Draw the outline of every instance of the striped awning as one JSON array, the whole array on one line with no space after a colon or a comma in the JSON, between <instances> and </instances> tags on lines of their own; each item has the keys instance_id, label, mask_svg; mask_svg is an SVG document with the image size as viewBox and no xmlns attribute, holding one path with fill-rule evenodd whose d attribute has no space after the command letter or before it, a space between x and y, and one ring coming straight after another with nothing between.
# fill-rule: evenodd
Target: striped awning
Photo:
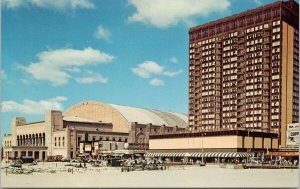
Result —
<instances>
[{"instance_id":1,"label":"striped awning","mask_svg":"<svg viewBox=\"0 0 300 189\"><path fill-rule=\"evenodd\" d=\"M244 152L150 152L145 154L145 157L196 157L215 158L238 158L251 157L252 155L252 153Z\"/></svg>"},{"instance_id":2,"label":"striped awning","mask_svg":"<svg viewBox=\"0 0 300 189\"><path fill-rule=\"evenodd\" d=\"M166 153L168 152L159 152L155 153L151 152L146 154L145 153L145 157L183 157L187 154L186 153L172 152Z\"/></svg>"}]
</instances>

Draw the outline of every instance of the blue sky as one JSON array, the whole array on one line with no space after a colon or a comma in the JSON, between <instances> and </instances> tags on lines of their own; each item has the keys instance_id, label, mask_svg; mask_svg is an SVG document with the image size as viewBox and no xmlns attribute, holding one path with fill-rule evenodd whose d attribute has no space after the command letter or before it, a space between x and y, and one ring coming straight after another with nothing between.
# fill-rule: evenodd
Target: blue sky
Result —
<instances>
[{"instance_id":1,"label":"blue sky","mask_svg":"<svg viewBox=\"0 0 300 189\"><path fill-rule=\"evenodd\" d=\"M43 120L45 111L52 109L65 110L74 104L88 100L92 100L123 105L186 113L188 112L188 31L190 27L198 25L263 5L275 1L269 0L220 0L216 1L206 0L179 0L175 1L157 0L148 1L144 0L63 0L59 1L47 0L4 0L2 8L2 103L1 118L2 132L10 134L10 122L13 116L25 116L29 122Z\"/></svg>"}]
</instances>

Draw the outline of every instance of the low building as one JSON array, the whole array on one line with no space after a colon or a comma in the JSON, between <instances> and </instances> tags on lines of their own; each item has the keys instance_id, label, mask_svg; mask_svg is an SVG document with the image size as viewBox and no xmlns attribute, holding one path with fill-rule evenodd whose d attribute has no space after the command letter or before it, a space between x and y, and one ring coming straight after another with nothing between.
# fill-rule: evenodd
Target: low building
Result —
<instances>
[{"instance_id":1,"label":"low building","mask_svg":"<svg viewBox=\"0 0 300 189\"><path fill-rule=\"evenodd\" d=\"M208 162L217 160L220 161L220 158L230 159L235 158L243 159L252 156L261 156L269 150L274 149L278 149L278 136L276 133L272 133L242 130L222 130L218 131L214 131L194 132L174 134L159 134L150 136L149 146L149 150L145 157L167 158L179 161L185 160L186 161L190 159L195 160L205 158Z\"/></svg>"},{"instance_id":2,"label":"low building","mask_svg":"<svg viewBox=\"0 0 300 189\"><path fill-rule=\"evenodd\" d=\"M127 154L144 153L148 148L149 135L153 134L166 133L184 132L188 124L186 115L178 113L168 112L123 106L98 102L82 102L73 106L64 112L57 111L53 110L46 113L43 121L27 123L25 118L21 117L13 118L11 128L12 133L4 136L4 156L6 159L23 156L31 156L37 159L43 160L52 156L61 156L67 159L73 158L79 156L119 153Z\"/></svg>"}]
</instances>

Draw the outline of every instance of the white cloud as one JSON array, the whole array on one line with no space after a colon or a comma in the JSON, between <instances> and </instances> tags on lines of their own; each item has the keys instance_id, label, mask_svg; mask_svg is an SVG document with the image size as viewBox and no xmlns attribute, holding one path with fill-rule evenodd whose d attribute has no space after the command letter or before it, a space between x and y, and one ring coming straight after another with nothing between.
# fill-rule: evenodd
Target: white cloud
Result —
<instances>
[{"instance_id":1,"label":"white cloud","mask_svg":"<svg viewBox=\"0 0 300 189\"><path fill-rule=\"evenodd\" d=\"M72 9L80 9L78 8L86 9L90 9L95 7L95 5L88 0L3 0L3 5L8 8L9 8L31 7L48 8L59 9L57 10Z\"/></svg>"},{"instance_id":2,"label":"white cloud","mask_svg":"<svg viewBox=\"0 0 300 189\"><path fill-rule=\"evenodd\" d=\"M149 84L155 86L162 86L166 83L162 80L158 79L154 78L155 79L150 80Z\"/></svg>"},{"instance_id":3,"label":"white cloud","mask_svg":"<svg viewBox=\"0 0 300 189\"><path fill-rule=\"evenodd\" d=\"M195 17L202 16L207 16L213 13L218 13L226 11L230 5L230 0L220 0L216 1L208 0L178 0L174 1L162 0L129 0L129 4L130 4L136 8L136 12L133 13L128 19L129 22L141 22L146 24L150 24L161 28L170 26L175 25L179 22L183 22L187 24L193 23Z\"/></svg>"},{"instance_id":4,"label":"white cloud","mask_svg":"<svg viewBox=\"0 0 300 189\"><path fill-rule=\"evenodd\" d=\"M261 0L253 0L254 2L257 6L261 6L263 4Z\"/></svg>"},{"instance_id":5,"label":"white cloud","mask_svg":"<svg viewBox=\"0 0 300 189\"><path fill-rule=\"evenodd\" d=\"M171 57L170 60L172 63L179 63L178 59L175 57Z\"/></svg>"},{"instance_id":6,"label":"white cloud","mask_svg":"<svg viewBox=\"0 0 300 189\"><path fill-rule=\"evenodd\" d=\"M164 67L160 65L153 61L146 61L138 65L137 66L137 67L131 69L133 73L140 77L145 78L149 78L153 76L151 75L163 75L171 77L173 77L181 73L182 73L182 71L181 69L177 71L174 72L170 71L166 71Z\"/></svg>"},{"instance_id":7,"label":"white cloud","mask_svg":"<svg viewBox=\"0 0 300 189\"><path fill-rule=\"evenodd\" d=\"M4 70L1 70L0 75L1 73L0 77L2 81L3 80L7 78L7 76Z\"/></svg>"},{"instance_id":8,"label":"white cloud","mask_svg":"<svg viewBox=\"0 0 300 189\"><path fill-rule=\"evenodd\" d=\"M152 75L150 74L159 74L163 72L164 68L156 63L157 62L151 61L146 61L136 66L138 67L132 68L133 73L134 73L140 77L144 78L148 78Z\"/></svg>"},{"instance_id":9,"label":"white cloud","mask_svg":"<svg viewBox=\"0 0 300 189\"><path fill-rule=\"evenodd\" d=\"M12 112L17 113L28 114L43 115L46 111L51 110L63 110L63 106L61 102L67 100L67 98L63 96L56 96L55 98L43 100L36 101L28 99L24 99L22 103L14 102L16 101L3 101L1 104L1 112Z\"/></svg>"},{"instance_id":10,"label":"white cloud","mask_svg":"<svg viewBox=\"0 0 300 189\"><path fill-rule=\"evenodd\" d=\"M64 70L76 73L80 73L82 71L80 69L75 67L70 67L72 68L67 68Z\"/></svg>"},{"instance_id":11,"label":"white cloud","mask_svg":"<svg viewBox=\"0 0 300 189\"><path fill-rule=\"evenodd\" d=\"M63 96L57 96L51 99L48 100L50 101L66 101L67 99L67 97Z\"/></svg>"},{"instance_id":12,"label":"white cloud","mask_svg":"<svg viewBox=\"0 0 300 189\"><path fill-rule=\"evenodd\" d=\"M97 29L94 34L94 37L98 39L102 39L108 41L110 40L111 32L107 29L100 25L97 27Z\"/></svg>"},{"instance_id":13,"label":"white cloud","mask_svg":"<svg viewBox=\"0 0 300 189\"><path fill-rule=\"evenodd\" d=\"M72 49L67 48L63 49L51 50L42 52L37 55L38 61L27 66L18 66L23 70L31 75L34 79L39 80L44 80L49 81L56 86L66 84L72 76L66 71L71 71L75 72L81 71L77 68L85 66L101 64L106 63L110 61L114 58L113 56L94 49L89 47L82 50Z\"/></svg>"},{"instance_id":14,"label":"white cloud","mask_svg":"<svg viewBox=\"0 0 300 189\"><path fill-rule=\"evenodd\" d=\"M87 84L93 83L97 82L102 83L104 84L108 82L108 78L103 77L102 75L98 73L94 73L91 71L87 72L90 74L88 76L75 78L75 79L78 83Z\"/></svg>"},{"instance_id":15,"label":"white cloud","mask_svg":"<svg viewBox=\"0 0 300 189\"><path fill-rule=\"evenodd\" d=\"M178 75L182 73L182 69L177 70L179 71L170 72L172 71L167 71L163 72L163 75L170 76L168 77L173 77Z\"/></svg>"}]
</instances>

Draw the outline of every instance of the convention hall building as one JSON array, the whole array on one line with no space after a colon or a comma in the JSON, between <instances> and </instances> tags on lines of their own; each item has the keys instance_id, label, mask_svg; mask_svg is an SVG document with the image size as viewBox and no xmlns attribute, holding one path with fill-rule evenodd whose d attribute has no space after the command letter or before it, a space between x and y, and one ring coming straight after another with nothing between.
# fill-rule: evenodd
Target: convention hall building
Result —
<instances>
[{"instance_id":1,"label":"convention hall building","mask_svg":"<svg viewBox=\"0 0 300 189\"><path fill-rule=\"evenodd\" d=\"M90 101L76 104L64 112L52 110L46 113L43 121L27 123L25 117L19 117L13 118L11 125L11 134L4 135L3 150L3 155L5 159L17 158L23 156L31 156L38 160L45 160L51 157L59 156L66 160L80 156L94 156L114 154L117 155L143 155L148 148L149 136L153 134L166 133L184 133L188 125L188 118L185 114L138 108Z\"/></svg>"}]
</instances>

